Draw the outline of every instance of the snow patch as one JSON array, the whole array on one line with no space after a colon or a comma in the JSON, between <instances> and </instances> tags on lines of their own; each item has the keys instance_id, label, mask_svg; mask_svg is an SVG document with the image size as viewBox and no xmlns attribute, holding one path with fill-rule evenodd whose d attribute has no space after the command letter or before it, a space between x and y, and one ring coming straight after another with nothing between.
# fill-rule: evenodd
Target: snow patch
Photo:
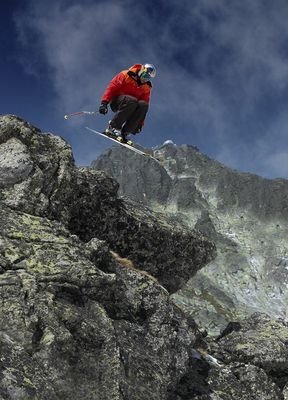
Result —
<instances>
[{"instance_id":1,"label":"snow patch","mask_svg":"<svg viewBox=\"0 0 288 400\"><path fill-rule=\"evenodd\" d=\"M166 145L170 144L174 145L174 142L171 140L166 140L163 144L163 146Z\"/></svg>"}]
</instances>

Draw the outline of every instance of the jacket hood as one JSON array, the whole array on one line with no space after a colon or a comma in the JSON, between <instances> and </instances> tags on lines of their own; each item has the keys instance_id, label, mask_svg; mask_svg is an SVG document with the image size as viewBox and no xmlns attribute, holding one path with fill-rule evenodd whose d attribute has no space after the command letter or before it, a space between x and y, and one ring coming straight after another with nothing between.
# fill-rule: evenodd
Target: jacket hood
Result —
<instances>
[{"instance_id":1,"label":"jacket hood","mask_svg":"<svg viewBox=\"0 0 288 400\"><path fill-rule=\"evenodd\" d=\"M135 64L129 68L128 71L131 71L135 73L140 72L138 71L142 68L142 64Z\"/></svg>"}]
</instances>

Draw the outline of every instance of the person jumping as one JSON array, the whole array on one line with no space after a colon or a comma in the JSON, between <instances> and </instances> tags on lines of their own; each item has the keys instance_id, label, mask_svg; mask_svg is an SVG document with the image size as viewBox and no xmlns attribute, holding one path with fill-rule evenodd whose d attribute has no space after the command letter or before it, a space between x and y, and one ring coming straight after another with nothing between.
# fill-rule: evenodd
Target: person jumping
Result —
<instances>
[{"instance_id":1,"label":"person jumping","mask_svg":"<svg viewBox=\"0 0 288 400\"><path fill-rule=\"evenodd\" d=\"M156 70L153 64L135 64L127 70L123 70L112 79L105 90L101 99L101 103L99 107L99 113L105 115L108 111L108 104L115 114L113 118L109 123L104 132L106 135L114 138L123 143L133 145L132 141L128 139L128 135L140 133L143 127L145 118L148 110L152 86L151 81L156 75Z\"/></svg>"}]
</instances>

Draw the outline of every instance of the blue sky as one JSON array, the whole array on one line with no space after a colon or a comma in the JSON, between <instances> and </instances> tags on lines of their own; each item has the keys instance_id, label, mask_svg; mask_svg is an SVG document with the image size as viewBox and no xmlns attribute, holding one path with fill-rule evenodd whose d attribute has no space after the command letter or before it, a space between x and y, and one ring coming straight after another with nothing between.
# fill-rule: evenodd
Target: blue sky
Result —
<instances>
[{"instance_id":1,"label":"blue sky","mask_svg":"<svg viewBox=\"0 0 288 400\"><path fill-rule=\"evenodd\" d=\"M122 0L56 0L6 0L1 6L0 42L1 60L1 84L0 113L21 116L44 131L63 136L72 146L77 165L89 165L110 143L84 129L86 125L99 130L103 129L111 115L78 117L65 121L64 114L80 110L97 110L101 96L110 79L118 72L136 63L153 63L157 68L157 76L153 82L153 95L144 130L136 139L142 146L153 147L171 138L176 144L191 144L197 146L201 152L239 171L250 172L269 178L288 177L288 114L287 110L288 90L288 0L192 0L171 0L148 2Z\"/></svg>"}]
</instances>

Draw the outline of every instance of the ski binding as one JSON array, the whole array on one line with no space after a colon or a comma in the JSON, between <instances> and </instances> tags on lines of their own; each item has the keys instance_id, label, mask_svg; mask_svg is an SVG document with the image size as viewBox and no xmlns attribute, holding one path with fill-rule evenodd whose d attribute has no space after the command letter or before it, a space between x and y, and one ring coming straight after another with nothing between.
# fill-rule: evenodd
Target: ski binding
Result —
<instances>
[{"instance_id":1,"label":"ski binding","mask_svg":"<svg viewBox=\"0 0 288 400\"><path fill-rule=\"evenodd\" d=\"M119 141L103 133L97 131L91 128L86 126L85 128L91 131L92 132L97 134L114 142L136 153L150 158L159 163L159 162L156 158L149 154L137 148L127 144Z\"/></svg>"}]
</instances>

